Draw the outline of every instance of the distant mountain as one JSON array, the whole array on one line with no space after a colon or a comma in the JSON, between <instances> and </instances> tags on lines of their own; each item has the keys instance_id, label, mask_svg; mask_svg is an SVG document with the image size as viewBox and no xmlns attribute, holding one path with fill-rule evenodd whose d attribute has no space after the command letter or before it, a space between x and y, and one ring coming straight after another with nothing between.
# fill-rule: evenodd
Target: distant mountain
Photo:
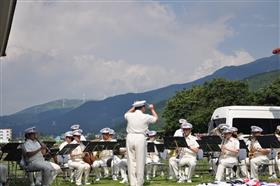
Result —
<instances>
[{"instance_id":1,"label":"distant mountain","mask_svg":"<svg viewBox=\"0 0 280 186\"><path fill-rule=\"evenodd\" d=\"M271 82L277 79L280 79L280 70L274 70L276 71L267 72L259 74L246 78L244 81L247 81L251 90L257 90L266 86Z\"/></svg>"},{"instance_id":2,"label":"distant mountain","mask_svg":"<svg viewBox=\"0 0 280 186\"><path fill-rule=\"evenodd\" d=\"M14 114L7 116L0 117L0 124L1 128L12 128L14 134L18 134L26 128L34 125L35 126L39 122L43 121L47 119L55 118L61 116L66 113L78 107L84 103L84 101L83 100L71 99L60 99L62 100L57 100L43 104L37 105L23 110ZM50 128L46 130L49 131Z\"/></svg>"},{"instance_id":3,"label":"distant mountain","mask_svg":"<svg viewBox=\"0 0 280 186\"><path fill-rule=\"evenodd\" d=\"M56 130L54 132L59 133L69 129L69 126L74 123L80 123L84 131L91 132L97 132L101 128L106 126L113 127L117 124L124 123L123 115L130 106L133 101L136 100L144 99L152 103L157 103L165 100L173 96L176 92L185 88L189 88L194 85L201 84L209 80L220 77L230 80L241 80L254 75L266 72L274 71L280 69L280 63L279 56L275 55L270 57L262 58L250 63L238 66L231 66L222 68L218 70L212 74L192 82L187 83L183 84L177 84L146 92L142 93L131 93L110 97L104 100L98 101L89 101L85 103L79 107L68 112L55 118L45 120L37 123L37 126L44 131L55 123Z\"/></svg>"},{"instance_id":4,"label":"distant mountain","mask_svg":"<svg viewBox=\"0 0 280 186\"><path fill-rule=\"evenodd\" d=\"M270 57L262 58L250 63L238 66L230 66L222 68L212 74L192 82L181 84L176 84L143 93L131 93L115 96L99 101L89 101L82 104L82 100L64 100L64 105L61 99L59 100L45 104L32 107L12 115L0 118L0 123L1 127L8 127L13 129L13 133L17 135L27 127L33 125L37 127L39 131L49 134L59 134L68 130L73 123L79 123L85 132L97 132L101 128L106 126L120 129L125 125L124 122L123 115L131 105L132 102L136 100L144 99L151 103L155 103L160 112L163 110L166 100L176 94L176 91L189 88L195 85L201 84L206 81L221 77L230 80L242 80L247 78L249 82L259 79L261 82L263 78L265 79L264 84L273 77L278 75L277 72L267 73L273 71L280 70L280 63L279 56L275 55ZM260 84L259 81L255 81L251 86L255 84Z\"/></svg>"}]
</instances>

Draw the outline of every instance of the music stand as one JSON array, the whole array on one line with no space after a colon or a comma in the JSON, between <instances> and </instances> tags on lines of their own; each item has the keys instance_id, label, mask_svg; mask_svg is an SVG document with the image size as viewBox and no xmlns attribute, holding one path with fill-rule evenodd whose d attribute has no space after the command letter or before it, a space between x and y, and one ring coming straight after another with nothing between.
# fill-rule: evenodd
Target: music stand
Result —
<instances>
[{"instance_id":1,"label":"music stand","mask_svg":"<svg viewBox=\"0 0 280 186\"><path fill-rule=\"evenodd\" d=\"M91 142L89 141L81 141L81 143L85 146L86 146Z\"/></svg>"},{"instance_id":2,"label":"music stand","mask_svg":"<svg viewBox=\"0 0 280 186\"><path fill-rule=\"evenodd\" d=\"M248 148L244 140L239 140L240 145L240 149L246 149L248 152Z\"/></svg>"},{"instance_id":3,"label":"music stand","mask_svg":"<svg viewBox=\"0 0 280 186\"><path fill-rule=\"evenodd\" d=\"M148 142L147 145L147 151L148 153L152 153L155 152L155 146L154 142Z\"/></svg>"},{"instance_id":4,"label":"music stand","mask_svg":"<svg viewBox=\"0 0 280 186\"><path fill-rule=\"evenodd\" d=\"M262 148L272 148L270 149L276 148L280 148L280 143L276 136L274 135L267 135L265 136L259 136L257 137L257 141L258 141Z\"/></svg>"},{"instance_id":5,"label":"music stand","mask_svg":"<svg viewBox=\"0 0 280 186\"><path fill-rule=\"evenodd\" d=\"M4 145L1 149L2 153L0 157L0 161L1 160L4 154L5 153L9 153L7 154L12 153L14 153L18 148L20 144L21 144L23 143L13 142L12 143L8 143Z\"/></svg>"},{"instance_id":6,"label":"music stand","mask_svg":"<svg viewBox=\"0 0 280 186\"><path fill-rule=\"evenodd\" d=\"M48 147L46 148L50 148L49 149L53 147L53 145L57 142L53 141L43 141L43 145L44 144Z\"/></svg>"},{"instance_id":7,"label":"music stand","mask_svg":"<svg viewBox=\"0 0 280 186\"><path fill-rule=\"evenodd\" d=\"M187 148L188 146L184 137L165 137L164 140L164 144L166 149L174 150L175 149L179 147Z\"/></svg>"},{"instance_id":8,"label":"music stand","mask_svg":"<svg viewBox=\"0 0 280 186\"><path fill-rule=\"evenodd\" d=\"M160 143L161 144L155 144L156 147L159 153L160 151L160 153L164 152L165 148L164 149L164 144Z\"/></svg>"},{"instance_id":9,"label":"music stand","mask_svg":"<svg viewBox=\"0 0 280 186\"><path fill-rule=\"evenodd\" d=\"M126 148L126 139L119 139L117 140L119 148Z\"/></svg>"},{"instance_id":10,"label":"music stand","mask_svg":"<svg viewBox=\"0 0 280 186\"><path fill-rule=\"evenodd\" d=\"M58 153L57 151L57 155L64 155L69 154L78 146L80 145L78 144L68 144L62 148Z\"/></svg>"},{"instance_id":11,"label":"music stand","mask_svg":"<svg viewBox=\"0 0 280 186\"><path fill-rule=\"evenodd\" d=\"M204 152L210 152L217 151L217 152L221 151L220 147L218 146L220 145L222 141L219 136L203 136L202 135L201 140L197 140L198 144L199 144L201 149L203 149Z\"/></svg>"}]
</instances>

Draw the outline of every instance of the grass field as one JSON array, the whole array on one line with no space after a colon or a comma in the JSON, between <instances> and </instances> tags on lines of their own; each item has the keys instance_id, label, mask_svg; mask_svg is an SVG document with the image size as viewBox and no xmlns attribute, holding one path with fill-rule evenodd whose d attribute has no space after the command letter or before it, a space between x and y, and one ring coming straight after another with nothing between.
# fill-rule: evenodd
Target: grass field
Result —
<instances>
[{"instance_id":1,"label":"grass field","mask_svg":"<svg viewBox=\"0 0 280 186\"><path fill-rule=\"evenodd\" d=\"M214 180L214 176L210 173L208 171L208 164L206 160L204 161L200 161L197 166L196 169L196 173L194 173L198 176L194 176L192 180L194 182L190 183L186 183L182 184L176 183L176 180L167 180L167 178L166 177L158 176L150 181L145 182L145 185L150 186L165 186L186 185L192 186L202 183L212 182ZM15 177L14 171L10 174L9 181L9 186L29 186L28 180L27 178L22 170L18 170L16 175ZM107 186L127 186L124 184L120 184L119 181L114 181L110 179L103 179L102 178L100 182L94 182L94 176L92 172L91 173L90 180L89 180L92 184L90 185ZM63 180L63 179L61 175L59 175L56 179L52 185L53 186L73 186L76 184L71 183L67 180L69 179ZM270 182L280 182L280 179L269 180L268 177L268 171L266 171L261 174L263 174L260 178L265 181ZM168 174L167 170L167 166L165 166L163 170L166 176ZM11 167L14 169L15 168L14 163ZM4 163L6 162L1 162Z\"/></svg>"}]
</instances>

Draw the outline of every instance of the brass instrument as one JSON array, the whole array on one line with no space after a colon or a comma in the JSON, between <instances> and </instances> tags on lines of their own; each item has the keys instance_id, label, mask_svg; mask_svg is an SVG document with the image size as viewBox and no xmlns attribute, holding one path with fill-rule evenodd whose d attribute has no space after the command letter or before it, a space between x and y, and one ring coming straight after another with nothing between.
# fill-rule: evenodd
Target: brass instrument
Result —
<instances>
[{"instance_id":1,"label":"brass instrument","mask_svg":"<svg viewBox=\"0 0 280 186\"><path fill-rule=\"evenodd\" d=\"M250 148L248 154L249 160L250 160L255 156L256 150L253 146L254 146L255 139L252 138L251 141Z\"/></svg>"}]
</instances>

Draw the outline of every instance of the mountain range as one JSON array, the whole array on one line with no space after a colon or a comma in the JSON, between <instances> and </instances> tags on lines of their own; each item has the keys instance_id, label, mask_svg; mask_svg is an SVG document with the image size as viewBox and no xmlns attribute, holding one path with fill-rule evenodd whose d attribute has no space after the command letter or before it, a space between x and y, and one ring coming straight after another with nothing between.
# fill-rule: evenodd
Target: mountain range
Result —
<instances>
[{"instance_id":1,"label":"mountain range","mask_svg":"<svg viewBox=\"0 0 280 186\"><path fill-rule=\"evenodd\" d=\"M61 99L54 102L29 108L9 116L5 116L0 118L1 127L12 128L15 135L17 135L29 126L35 126L44 133L49 134L59 134L68 130L71 125L75 123L79 123L85 132L97 132L104 127L115 127L124 123L123 114L130 108L132 101L145 99L150 103L161 104L162 108L166 100L174 95L177 91L190 88L194 85L198 85L215 78L224 78L228 80L246 80L252 82L250 86L256 89L259 85L254 76L265 73L266 80L262 83L267 83L271 78L279 75L280 65L280 57L274 54L273 56L262 58L247 64L236 66L230 66L224 67L216 71L212 74L191 82L180 84L175 84L158 89L141 93L130 93L114 96L98 101L94 100L83 103L82 100L64 100L63 107L57 105L61 105Z\"/></svg>"}]
</instances>

